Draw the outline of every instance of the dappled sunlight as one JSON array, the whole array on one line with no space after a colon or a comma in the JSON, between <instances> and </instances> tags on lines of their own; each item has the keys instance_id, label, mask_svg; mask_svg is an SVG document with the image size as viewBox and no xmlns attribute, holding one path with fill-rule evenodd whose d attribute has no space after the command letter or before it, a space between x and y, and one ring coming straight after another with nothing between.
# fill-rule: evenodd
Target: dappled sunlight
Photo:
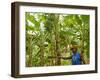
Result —
<instances>
[{"instance_id":1,"label":"dappled sunlight","mask_svg":"<svg viewBox=\"0 0 100 80\"><path fill-rule=\"evenodd\" d=\"M66 59L68 58L66 57L73 56L72 47L75 46L77 47L77 51L82 57L82 61L84 58L84 62L80 63L83 64L89 64L89 56L90 58L89 49L89 27L90 23L89 22L90 16L88 15L83 15L79 14L75 15L73 14L69 14L45 13L34 13L26 12L26 47L26 67L39 66L55 66L60 65L58 66L65 65L72 65L72 60L74 60L70 58ZM82 52L82 56L81 54Z\"/></svg>"}]
</instances>

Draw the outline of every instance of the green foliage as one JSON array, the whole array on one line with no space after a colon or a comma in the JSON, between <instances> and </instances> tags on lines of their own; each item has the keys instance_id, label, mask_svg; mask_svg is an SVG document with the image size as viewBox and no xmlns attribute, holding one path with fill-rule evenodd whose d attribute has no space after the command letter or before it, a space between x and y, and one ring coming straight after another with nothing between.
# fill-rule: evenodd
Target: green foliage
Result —
<instances>
[{"instance_id":1,"label":"green foliage","mask_svg":"<svg viewBox=\"0 0 100 80\"><path fill-rule=\"evenodd\" d=\"M69 65L71 64L71 60L62 60L57 58L53 59L47 58L50 56L57 56L55 57L61 56L65 56L63 57L70 56L71 54L70 47L70 46L74 45L78 45L79 47L78 51L84 51L84 55L87 60L89 60L89 44L90 46L89 39L89 21L90 17L89 15L71 14L63 14L45 13L34 13L26 12L25 16L26 24L26 65L27 67L38 66L47 66L64 65ZM70 54L68 54L69 52Z\"/></svg>"}]
</instances>

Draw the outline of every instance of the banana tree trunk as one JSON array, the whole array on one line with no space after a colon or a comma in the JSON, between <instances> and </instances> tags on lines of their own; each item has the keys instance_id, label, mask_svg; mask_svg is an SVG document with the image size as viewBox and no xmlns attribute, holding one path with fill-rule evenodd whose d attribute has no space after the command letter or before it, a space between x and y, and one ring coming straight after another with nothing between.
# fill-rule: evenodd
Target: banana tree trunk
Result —
<instances>
[{"instance_id":1,"label":"banana tree trunk","mask_svg":"<svg viewBox=\"0 0 100 80\"><path fill-rule=\"evenodd\" d=\"M29 46L29 52L28 50L29 54L29 58L28 67L32 67L32 43L31 45L32 41L32 37L30 35Z\"/></svg>"},{"instance_id":2,"label":"banana tree trunk","mask_svg":"<svg viewBox=\"0 0 100 80\"><path fill-rule=\"evenodd\" d=\"M59 23L59 15L55 15L55 21L54 25L55 29L54 33L55 35L55 53L57 58L55 60L55 65L61 65L61 59L59 58L60 54L60 50L59 39L59 26L60 28Z\"/></svg>"}]
</instances>

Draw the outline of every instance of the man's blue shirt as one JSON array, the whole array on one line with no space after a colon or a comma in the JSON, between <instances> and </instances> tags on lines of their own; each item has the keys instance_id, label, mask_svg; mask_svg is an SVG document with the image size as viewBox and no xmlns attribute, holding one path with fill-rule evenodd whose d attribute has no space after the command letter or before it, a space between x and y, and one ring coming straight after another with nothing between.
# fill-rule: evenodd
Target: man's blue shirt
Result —
<instances>
[{"instance_id":1,"label":"man's blue shirt","mask_svg":"<svg viewBox=\"0 0 100 80\"><path fill-rule=\"evenodd\" d=\"M80 65L81 63L81 57L79 53L73 53L72 58L72 65Z\"/></svg>"}]
</instances>

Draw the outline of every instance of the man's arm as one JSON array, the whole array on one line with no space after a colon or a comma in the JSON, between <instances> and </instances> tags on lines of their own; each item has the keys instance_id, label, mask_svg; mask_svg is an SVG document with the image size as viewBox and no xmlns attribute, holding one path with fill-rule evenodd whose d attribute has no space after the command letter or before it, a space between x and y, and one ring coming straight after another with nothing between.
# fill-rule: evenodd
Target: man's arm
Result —
<instances>
[{"instance_id":1,"label":"man's arm","mask_svg":"<svg viewBox=\"0 0 100 80\"><path fill-rule=\"evenodd\" d=\"M70 57L59 57L62 59L67 60L68 59L72 59L72 56L68 56Z\"/></svg>"},{"instance_id":2,"label":"man's arm","mask_svg":"<svg viewBox=\"0 0 100 80\"><path fill-rule=\"evenodd\" d=\"M58 58L66 60L68 59L72 59L72 56L66 57L61 57L63 56L58 57L50 56L47 58Z\"/></svg>"}]
</instances>

